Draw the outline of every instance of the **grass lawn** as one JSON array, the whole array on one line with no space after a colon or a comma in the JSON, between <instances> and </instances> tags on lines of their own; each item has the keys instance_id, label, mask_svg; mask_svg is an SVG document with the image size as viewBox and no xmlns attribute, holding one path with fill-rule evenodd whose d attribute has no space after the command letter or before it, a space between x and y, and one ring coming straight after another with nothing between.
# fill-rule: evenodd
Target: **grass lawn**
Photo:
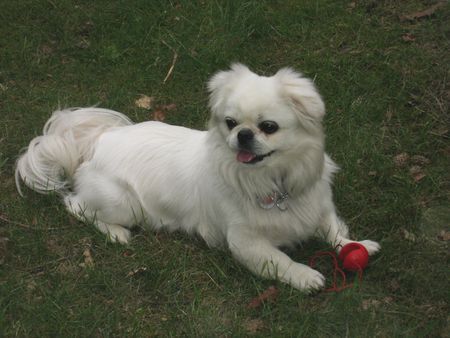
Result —
<instances>
[{"instance_id":1,"label":"grass lawn","mask_svg":"<svg viewBox=\"0 0 450 338\"><path fill-rule=\"evenodd\" d=\"M203 337L259 335L264 336L335 337L449 337L450 328L449 305L450 163L449 118L450 5L432 0L402 0L230 1L20 0L1 2L0 15L0 337L199 336ZM16 192L13 173L16 156L42 128L51 111L58 107L97 105L124 112L135 121L144 121L163 111L166 122L203 129L208 119L206 82L213 73L238 60L261 74L272 74L280 67L291 66L314 79L327 105L327 150L342 168L335 181L335 200L342 217L346 219L355 238L379 240L383 250L371 260L360 285L342 292L305 295L285 285L255 277L233 259L228 252L209 248L200 240L180 234L137 232L129 246L112 245L91 226L84 225L68 215L56 196L42 196L27 190L23 199ZM329 249L324 243L310 242L288 253L298 261L306 263L316 251ZM274 284L278 296L252 309L247 304ZM150 109L135 105L141 94L154 98ZM322 263L321 269L331 283L331 269Z\"/></svg>"}]
</instances>

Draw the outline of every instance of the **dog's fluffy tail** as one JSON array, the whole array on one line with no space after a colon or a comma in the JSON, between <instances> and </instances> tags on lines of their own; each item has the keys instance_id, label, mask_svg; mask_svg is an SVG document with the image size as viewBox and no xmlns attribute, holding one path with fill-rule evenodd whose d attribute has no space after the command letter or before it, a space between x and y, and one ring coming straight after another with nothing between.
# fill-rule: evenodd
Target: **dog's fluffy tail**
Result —
<instances>
[{"instance_id":1,"label":"dog's fluffy tail","mask_svg":"<svg viewBox=\"0 0 450 338\"><path fill-rule=\"evenodd\" d=\"M34 138L17 161L15 173L16 184L18 191L22 195L20 184L22 180L30 188L40 193L48 193L53 191L64 194L70 186L71 180L78 166L85 161L91 158L97 138L107 130L114 127L129 125L133 123L123 114L110 110L92 107L94 108L73 108L55 111L45 125L43 131L43 135Z\"/></svg>"}]
</instances>

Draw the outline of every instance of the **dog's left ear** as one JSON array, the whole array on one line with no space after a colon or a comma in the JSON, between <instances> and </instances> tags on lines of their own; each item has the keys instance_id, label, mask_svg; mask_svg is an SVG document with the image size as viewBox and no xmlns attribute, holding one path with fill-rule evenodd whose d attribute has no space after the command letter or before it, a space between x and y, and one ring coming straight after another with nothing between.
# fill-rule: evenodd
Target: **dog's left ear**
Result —
<instances>
[{"instance_id":1,"label":"dog's left ear","mask_svg":"<svg viewBox=\"0 0 450 338\"><path fill-rule=\"evenodd\" d=\"M325 114L325 105L313 82L309 79L302 76L302 74L296 72L290 68L283 68L276 73L274 77L278 79L282 87L282 95L285 95L291 102L298 113L304 117L320 122Z\"/></svg>"}]
</instances>

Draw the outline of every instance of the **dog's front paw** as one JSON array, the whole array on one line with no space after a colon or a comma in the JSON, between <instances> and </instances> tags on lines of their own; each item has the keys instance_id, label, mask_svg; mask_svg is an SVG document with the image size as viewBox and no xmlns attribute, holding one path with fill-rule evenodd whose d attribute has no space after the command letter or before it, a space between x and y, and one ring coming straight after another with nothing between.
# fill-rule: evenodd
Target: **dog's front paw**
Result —
<instances>
[{"instance_id":1,"label":"dog's front paw","mask_svg":"<svg viewBox=\"0 0 450 338\"><path fill-rule=\"evenodd\" d=\"M287 282L292 286L304 292L309 293L316 291L323 288L325 284L325 277L319 272L305 265L297 263L295 266L291 266L290 270L290 277Z\"/></svg>"},{"instance_id":2,"label":"dog's front paw","mask_svg":"<svg viewBox=\"0 0 450 338\"><path fill-rule=\"evenodd\" d=\"M118 242L122 244L126 244L130 241L131 237L131 233L128 229L118 226L110 231L109 234L109 239L114 243Z\"/></svg>"},{"instance_id":3,"label":"dog's front paw","mask_svg":"<svg viewBox=\"0 0 450 338\"><path fill-rule=\"evenodd\" d=\"M378 252L381 248L380 244L374 241L370 240L364 240L359 242L361 244L365 247L369 254L369 255L373 255Z\"/></svg>"},{"instance_id":4,"label":"dog's front paw","mask_svg":"<svg viewBox=\"0 0 450 338\"><path fill-rule=\"evenodd\" d=\"M352 243L358 243L364 246L368 252L369 256L373 255L378 252L381 248L380 244L376 242L371 240L355 241L344 239L336 248L337 253L341 253L340 252L345 245Z\"/></svg>"},{"instance_id":5,"label":"dog's front paw","mask_svg":"<svg viewBox=\"0 0 450 338\"><path fill-rule=\"evenodd\" d=\"M96 224L99 230L106 234L109 240L113 243L128 244L131 238L131 231L126 228L119 225L106 224L98 222L97 224Z\"/></svg>"}]
</instances>

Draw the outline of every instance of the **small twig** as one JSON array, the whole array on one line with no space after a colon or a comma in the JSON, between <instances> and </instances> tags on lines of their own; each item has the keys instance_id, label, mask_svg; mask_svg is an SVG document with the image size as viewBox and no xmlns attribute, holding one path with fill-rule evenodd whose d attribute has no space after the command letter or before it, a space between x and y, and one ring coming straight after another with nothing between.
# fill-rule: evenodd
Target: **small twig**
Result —
<instances>
[{"instance_id":1,"label":"small twig","mask_svg":"<svg viewBox=\"0 0 450 338\"><path fill-rule=\"evenodd\" d=\"M163 84L165 84L171 75L174 69L176 61L177 61L178 55L176 51L169 45L163 40L160 41L169 48L174 53L171 66L170 67L166 76L163 81Z\"/></svg>"},{"instance_id":2,"label":"small twig","mask_svg":"<svg viewBox=\"0 0 450 338\"><path fill-rule=\"evenodd\" d=\"M432 15L436 12L437 9L446 5L447 1L438 1L437 3L424 10L405 15L401 16L400 15L400 20L402 21L409 20L407 21L412 21L423 18L428 17Z\"/></svg>"},{"instance_id":3,"label":"small twig","mask_svg":"<svg viewBox=\"0 0 450 338\"><path fill-rule=\"evenodd\" d=\"M5 216L1 214L0 215L0 220L1 220L6 223L12 224L23 228L30 229L34 229L29 225L13 221L10 220Z\"/></svg>"},{"instance_id":4,"label":"small twig","mask_svg":"<svg viewBox=\"0 0 450 338\"><path fill-rule=\"evenodd\" d=\"M206 271L205 273L214 284L221 290L223 290L223 289Z\"/></svg>"}]
</instances>

